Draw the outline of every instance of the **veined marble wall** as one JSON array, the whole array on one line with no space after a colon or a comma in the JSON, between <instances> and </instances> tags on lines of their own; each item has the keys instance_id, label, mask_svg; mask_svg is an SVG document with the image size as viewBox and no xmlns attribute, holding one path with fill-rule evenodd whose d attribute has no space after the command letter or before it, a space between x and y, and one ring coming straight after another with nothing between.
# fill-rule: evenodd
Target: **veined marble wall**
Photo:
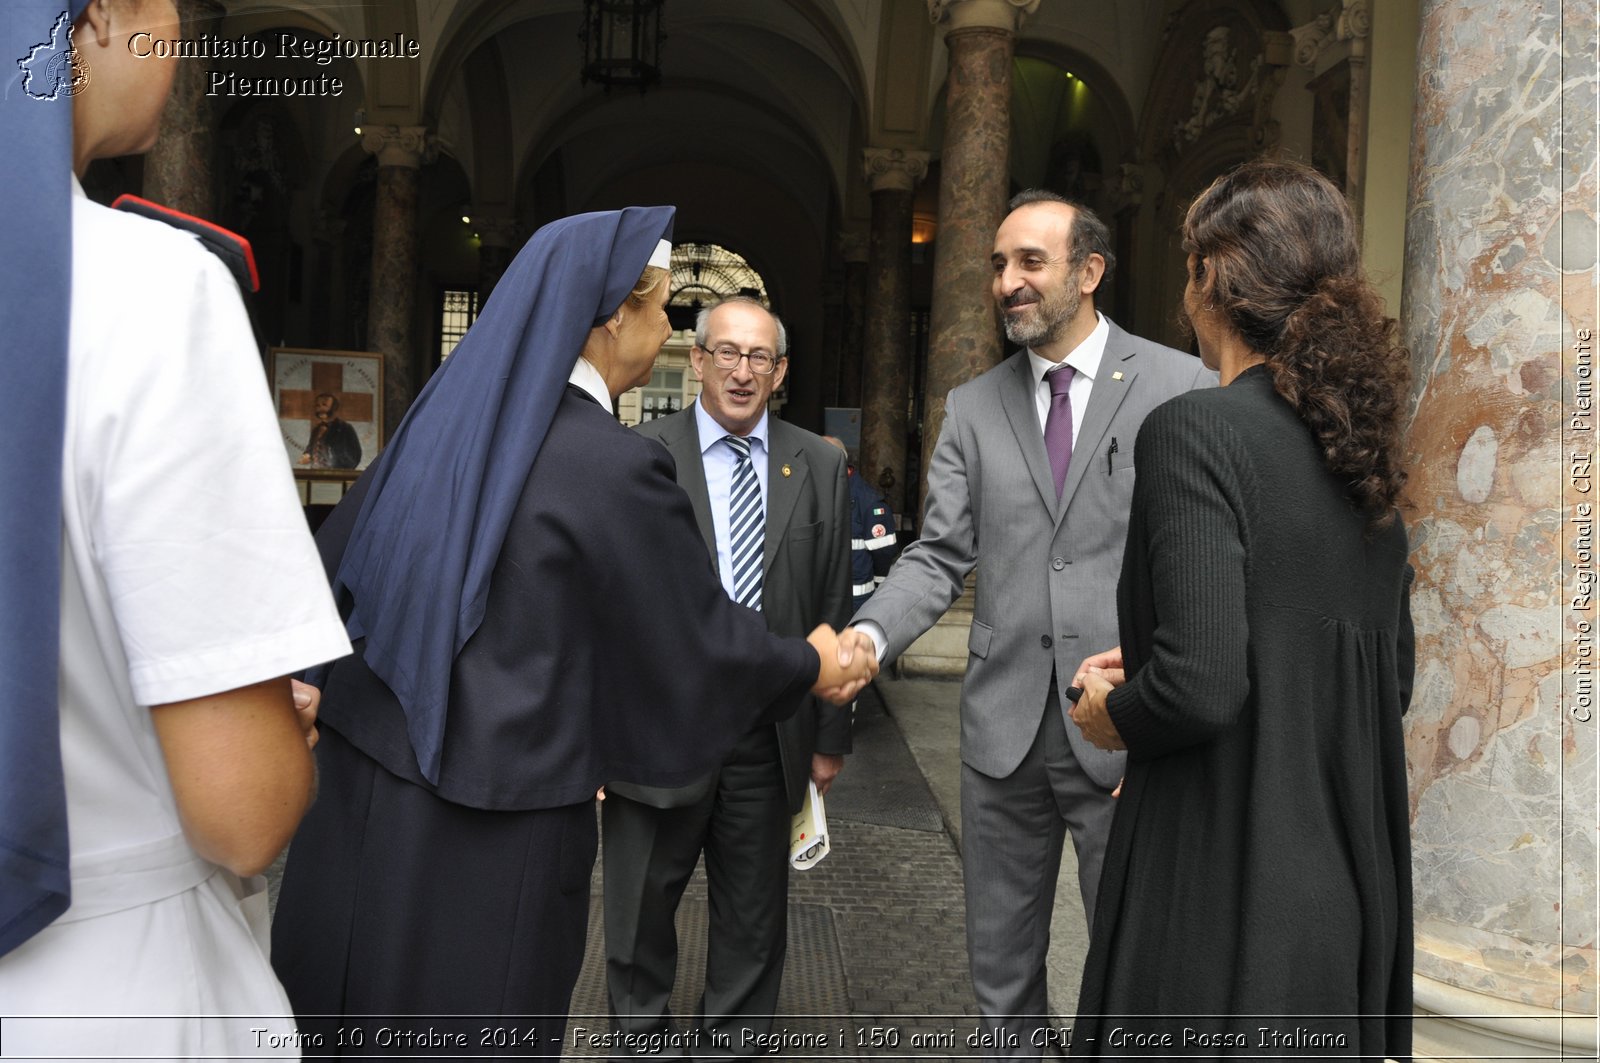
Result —
<instances>
[{"instance_id":1,"label":"veined marble wall","mask_svg":"<svg viewBox=\"0 0 1600 1063\"><path fill-rule=\"evenodd\" d=\"M1575 704L1582 626L1598 619L1571 604L1579 555L1572 520L1581 501L1573 447L1593 449L1593 434L1572 429L1578 367L1574 340L1595 326L1595 8L1550 0L1423 0L1402 319L1416 370L1411 487L1418 673L1407 730L1412 792L1418 1004L1503 1015L1526 1045L1585 1034L1550 1025L1556 1013L1596 1014L1596 720Z\"/></svg>"}]
</instances>

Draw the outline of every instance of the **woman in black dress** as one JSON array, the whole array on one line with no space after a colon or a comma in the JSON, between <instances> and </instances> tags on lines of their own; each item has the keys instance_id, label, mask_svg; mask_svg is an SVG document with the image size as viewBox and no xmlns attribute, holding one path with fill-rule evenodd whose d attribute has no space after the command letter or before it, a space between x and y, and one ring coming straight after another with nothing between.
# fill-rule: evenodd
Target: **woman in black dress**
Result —
<instances>
[{"instance_id":1,"label":"woman in black dress","mask_svg":"<svg viewBox=\"0 0 1600 1063\"><path fill-rule=\"evenodd\" d=\"M1326 178L1299 164L1258 160L1217 179L1190 207L1183 229L1189 267L1183 306L1207 365L1219 370L1222 388L1185 393L1149 415L1136 442L1137 479L1118 599L1122 646L1085 661L1076 682L1085 691L1072 716L1092 742L1130 753L1112 830L1073 1037L1073 1056L1407 1056L1410 1051L1412 924L1407 785L1401 719L1409 700L1413 666L1406 534L1396 512L1405 478L1400 451L1410 363L1360 266L1356 226L1342 195Z\"/></svg>"}]
</instances>

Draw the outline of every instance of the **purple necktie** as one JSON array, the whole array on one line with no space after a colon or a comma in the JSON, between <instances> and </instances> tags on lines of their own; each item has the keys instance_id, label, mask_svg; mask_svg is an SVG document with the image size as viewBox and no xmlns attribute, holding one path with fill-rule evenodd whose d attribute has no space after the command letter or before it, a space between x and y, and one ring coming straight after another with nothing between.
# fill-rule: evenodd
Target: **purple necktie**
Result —
<instances>
[{"instance_id":1,"label":"purple necktie","mask_svg":"<svg viewBox=\"0 0 1600 1063\"><path fill-rule=\"evenodd\" d=\"M1044 429L1044 438L1051 465L1058 500L1061 496L1072 453L1072 413L1068 392L1074 373L1073 367L1064 366L1045 374L1051 394L1049 409Z\"/></svg>"}]
</instances>

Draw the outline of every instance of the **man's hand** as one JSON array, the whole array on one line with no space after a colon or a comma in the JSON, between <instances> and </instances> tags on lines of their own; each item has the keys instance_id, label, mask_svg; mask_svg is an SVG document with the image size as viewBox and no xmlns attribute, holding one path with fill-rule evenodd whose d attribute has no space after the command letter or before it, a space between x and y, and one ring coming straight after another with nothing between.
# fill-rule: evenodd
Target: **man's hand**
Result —
<instances>
[{"instance_id":1,"label":"man's hand","mask_svg":"<svg viewBox=\"0 0 1600 1063\"><path fill-rule=\"evenodd\" d=\"M819 795L825 795L831 786L832 781L842 769L845 758L841 755L814 753L811 766L811 778L817 789Z\"/></svg>"},{"instance_id":2,"label":"man's hand","mask_svg":"<svg viewBox=\"0 0 1600 1063\"><path fill-rule=\"evenodd\" d=\"M814 629L807 639L818 652L822 665L813 692L837 705L847 705L877 674L879 669L875 647L868 635L850 627L836 634L829 625L823 624Z\"/></svg>"},{"instance_id":3,"label":"man's hand","mask_svg":"<svg viewBox=\"0 0 1600 1063\"><path fill-rule=\"evenodd\" d=\"M877 650L876 645L867 633L855 627L848 627L837 634L842 649L847 646L853 654L860 654L871 661L873 675L878 672Z\"/></svg>"},{"instance_id":4,"label":"man's hand","mask_svg":"<svg viewBox=\"0 0 1600 1063\"><path fill-rule=\"evenodd\" d=\"M1081 682L1082 696L1072 708L1070 715L1086 739L1097 748L1114 751L1127 749L1107 711L1105 698L1115 688L1107 671L1090 665L1084 673Z\"/></svg>"},{"instance_id":5,"label":"man's hand","mask_svg":"<svg viewBox=\"0 0 1600 1063\"><path fill-rule=\"evenodd\" d=\"M1084 678L1091 668L1104 671L1112 686L1120 686L1125 680L1123 654L1120 646L1087 657L1076 669L1072 685L1084 690Z\"/></svg>"},{"instance_id":6,"label":"man's hand","mask_svg":"<svg viewBox=\"0 0 1600 1063\"><path fill-rule=\"evenodd\" d=\"M314 749L319 739L319 734L316 725L317 714L320 703L320 689L295 679L290 678L292 697L298 723L306 739L308 748Z\"/></svg>"}]
</instances>

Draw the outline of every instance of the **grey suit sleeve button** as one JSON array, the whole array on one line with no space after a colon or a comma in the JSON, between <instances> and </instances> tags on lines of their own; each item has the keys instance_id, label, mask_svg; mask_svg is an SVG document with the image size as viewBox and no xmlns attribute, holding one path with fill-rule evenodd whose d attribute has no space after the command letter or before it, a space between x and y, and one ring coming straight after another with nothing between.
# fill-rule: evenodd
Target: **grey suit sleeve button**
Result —
<instances>
[{"instance_id":1,"label":"grey suit sleeve button","mask_svg":"<svg viewBox=\"0 0 1600 1063\"><path fill-rule=\"evenodd\" d=\"M1051 566L1054 570L1059 571L1063 570L1066 565L1066 561L1060 556L1052 558L1051 562Z\"/></svg>"},{"instance_id":2,"label":"grey suit sleeve button","mask_svg":"<svg viewBox=\"0 0 1600 1063\"><path fill-rule=\"evenodd\" d=\"M1051 637L1047 634L1042 636L1041 635L1040 643L1043 649L1050 649L1053 644Z\"/></svg>"}]
</instances>

